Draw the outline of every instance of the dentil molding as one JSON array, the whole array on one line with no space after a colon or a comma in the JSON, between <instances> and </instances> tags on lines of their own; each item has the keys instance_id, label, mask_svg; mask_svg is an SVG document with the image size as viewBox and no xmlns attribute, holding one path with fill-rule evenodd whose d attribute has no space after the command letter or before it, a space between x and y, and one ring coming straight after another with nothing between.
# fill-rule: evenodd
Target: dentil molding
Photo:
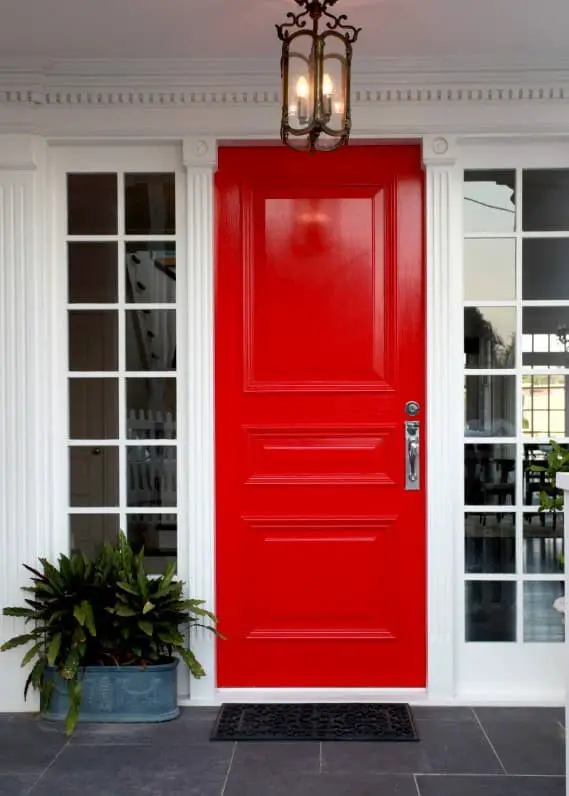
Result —
<instances>
[{"instance_id":1,"label":"dentil molding","mask_svg":"<svg viewBox=\"0 0 569 796\"><path fill-rule=\"evenodd\" d=\"M249 60L172 60L148 61L141 59L117 61L0 61L0 104L21 106L88 107L182 107L195 106L220 107L250 105L278 106L280 102L278 63ZM535 103L552 103L569 100L569 63L558 69L503 65L493 69L471 60L467 63L449 60L432 62L427 59L354 59L353 103L360 106L383 104L473 104L530 102Z\"/></svg>"}]
</instances>

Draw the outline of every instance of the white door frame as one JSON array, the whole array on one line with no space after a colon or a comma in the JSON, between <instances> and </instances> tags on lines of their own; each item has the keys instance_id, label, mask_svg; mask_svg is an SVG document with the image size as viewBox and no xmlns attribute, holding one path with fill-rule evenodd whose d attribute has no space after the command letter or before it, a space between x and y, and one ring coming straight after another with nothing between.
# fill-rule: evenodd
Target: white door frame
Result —
<instances>
[{"instance_id":1,"label":"white door frame","mask_svg":"<svg viewBox=\"0 0 569 796\"><path fill-rule=\"evenodd\" d=\"M224 701L374 700L391 699L451 702L454 696L454 645L455 533L458 503L449 499L449 494L461 494L461 474L455 463L461 460L461 404L461 323L461 174L457 165L457 148L454 140L440 136L424 136L422 141L426 180L426 280L427 321L426 330L427 380L427 514L428 576L427 597L428 619L428 673L426 689L268 689L217 689L215 666L215 639L202 633L194 641L196 653L208 672L204 679L192 682L188 704L217 704ZM218 140L212 137L184 139L184 161L187 171L188 197L188 314L191 351L188 379L191 389L191 454L192 490L190 532L190 578L192 593L201 596L215 611L215 517L213 351L214 206L212 199ZM447 477L429 480L429 473L444 473Z\"/></svg>"}]
</instances>

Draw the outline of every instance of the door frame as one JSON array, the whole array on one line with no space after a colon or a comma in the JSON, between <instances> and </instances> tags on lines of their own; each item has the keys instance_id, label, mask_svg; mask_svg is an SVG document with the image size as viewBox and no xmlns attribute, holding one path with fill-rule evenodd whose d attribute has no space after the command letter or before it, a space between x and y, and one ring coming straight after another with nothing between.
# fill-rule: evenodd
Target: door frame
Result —
<instances>
[{"instance_id":1,"label":"door frame","mask_svg":"<svg viewBox=\"0 0 569 796\"><path fill-rule=\"evenodd\" d=\"M212 705L230 701L369 700L416 700L442 704L454 701L456 641L455 631L456 529L461 527L461 505L448 495L462 495L462 472L455 464L462 459L462 402L461 341L462 315L461 171L457 162L457 143L448 137L428 135L408 143L421 143L426 180L425 214L427 425L426 446L427 472L444 474L443 479L429 478L427 497L427 688L394 691L389 689L218 689L215 668L215 639L197 633L193 647L208 673L205 678L192 682L188 704ZM199 594L215 611L215 482L214 459L215 411L214 398L214 245L215 219L213 179L217 164L217 148L224 139L202 137L184 139L183 158L187 170L188 206L187 245L189 268L187 313L192 351L186 382L191 386L191 459L195 466L189 545L191 593ZM238 145L267 145L275 142L243 139ZM391 143L380 139L373 144Z\"/></svg>"}]
</instances>

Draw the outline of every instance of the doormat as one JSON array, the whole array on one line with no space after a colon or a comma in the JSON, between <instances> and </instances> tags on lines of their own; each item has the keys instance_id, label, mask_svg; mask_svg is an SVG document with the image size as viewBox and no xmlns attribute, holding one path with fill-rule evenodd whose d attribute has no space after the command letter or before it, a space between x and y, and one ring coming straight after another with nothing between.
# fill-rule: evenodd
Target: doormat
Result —
<instances>
[{"instance_id":1,"label":"doormat","mask_svg":"<svg viewBox=\"0 0 569 796\"><path fill-rule=\"evenodd\" d=\"M419 739L409 704L354 703L262 704L231 704L222 704L211 735L211 741L366 741L389 742L415 741Z\"/></svg>"}]
</instances>

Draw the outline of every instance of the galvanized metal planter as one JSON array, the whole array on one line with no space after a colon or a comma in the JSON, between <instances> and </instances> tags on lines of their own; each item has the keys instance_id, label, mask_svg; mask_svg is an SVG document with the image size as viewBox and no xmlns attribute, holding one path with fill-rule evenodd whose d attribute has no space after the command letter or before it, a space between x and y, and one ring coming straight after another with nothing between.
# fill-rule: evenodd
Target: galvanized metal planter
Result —
<instances>
[{"instance_id":1,"label":"galvanized metal planter","mask_svg":"<svg viewBox=\"0 0 569 796\"><path fill-rule=\"evenodd\" d=\"M177 659L170 663L161 665L112 667L108 666L88 666L81 670L82 699L79 717L79 722L133 723L162 722L172 720L180 714L177 702ZM50 721L64 721L69 707L67 684L59 675L55 669L48 669L45 676L54 680L54 688L49 707L43 714L43 718Z\"/></svg>"}]
</instances>

